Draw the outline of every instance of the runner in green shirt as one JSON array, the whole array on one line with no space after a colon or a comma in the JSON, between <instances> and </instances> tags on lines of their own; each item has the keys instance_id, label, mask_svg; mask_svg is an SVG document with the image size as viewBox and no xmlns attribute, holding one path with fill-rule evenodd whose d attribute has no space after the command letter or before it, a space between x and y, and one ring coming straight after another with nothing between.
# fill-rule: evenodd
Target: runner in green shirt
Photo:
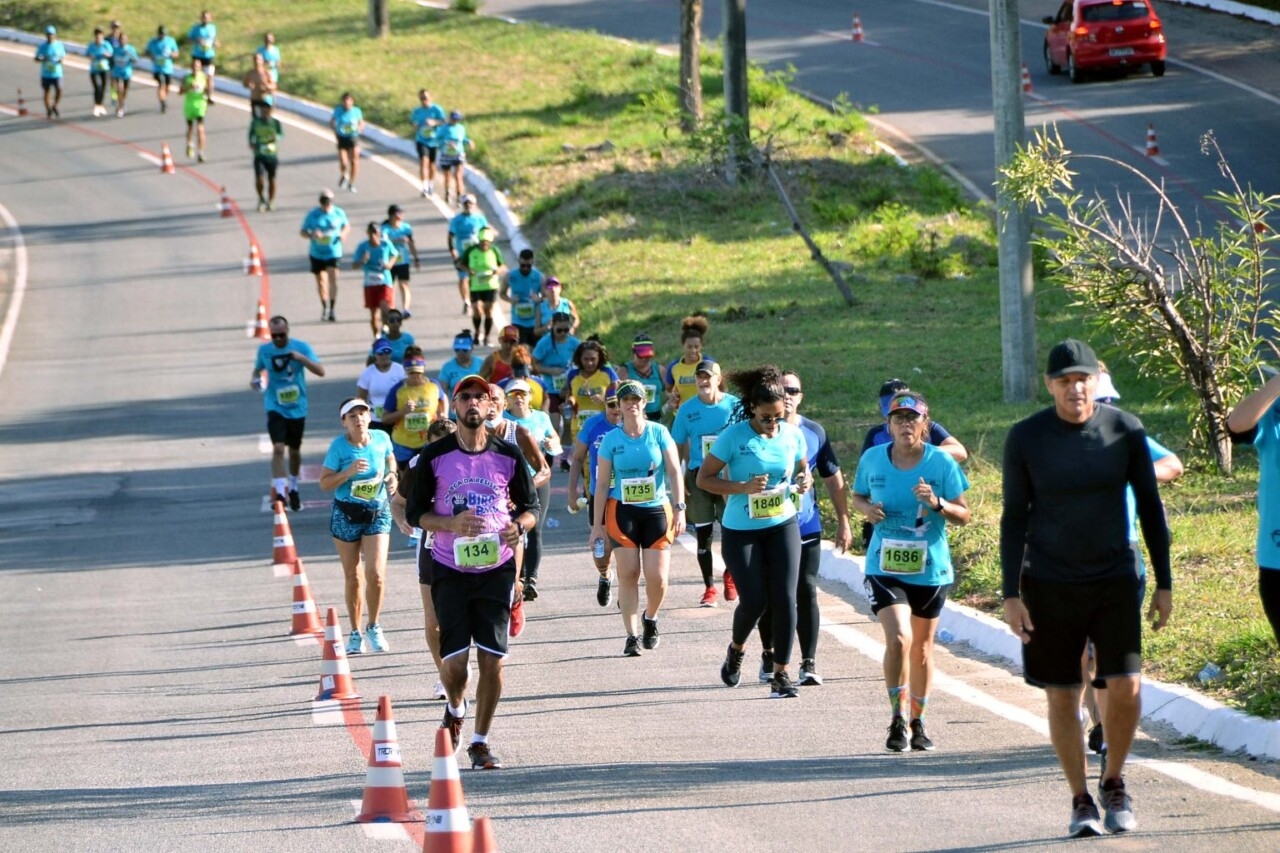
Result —
<instances>
[{"instance_id":1,"label":"runner in green shirt","mask_svg":"<svg viewBox=\"0 0 1280 853\"><path fill-rule=\"evenodd\" d=\"M258 197L257 211L275 210L276 184L279 140L285 135L280 121L274 118L271 104L259 104L257 113L250 123L248 134L249 145L254 154L255 185ZM268 193L264 196L264 183Z\"/></svg>"},{"instance_id":2,"label":"runner in green shirt","mask_svg":"<svg viewBox=\"0 0 1280 853\"><path fill-rule=\"evenodd\" d=\"M458 269L468 273L469 296L472 313L473 337L479 340L482 321L484 331L482 346L489 347L493 322L492 309L497 296L499 277L507 271L501 251L493 242L496 235L493 229L485 227L478 232L478 242L466 248L457 261Z\"/></svg>"},{"instance_id":3,"label":"runner in green shirt","mask_svg":"<svg viewBox=\"0 0 1280 853\"><path fill-rule=\"evenodd\" d=\"M196 156L198 143L198 160L203 162L205 158L206 131L204 125L204 119L208 109L210 79L203 69L203 60L193 57L191 73L183 79L181 90L184 97L184 115L187 124L186 147L187 158L191 159Z\"/></svg>"}]
</instances>

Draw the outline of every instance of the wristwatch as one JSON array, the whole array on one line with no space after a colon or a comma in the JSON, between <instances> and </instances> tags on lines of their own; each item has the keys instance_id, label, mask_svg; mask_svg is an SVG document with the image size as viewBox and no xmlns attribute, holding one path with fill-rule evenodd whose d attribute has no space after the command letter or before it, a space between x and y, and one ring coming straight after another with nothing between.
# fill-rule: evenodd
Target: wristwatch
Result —
<instances>
[{"instance_id":1,"label":"wristwatch","mask_svg":"<svg viewBox=\"0 0 1280 853\"><path fill-rule=\"evenodd\" d=\"M935 512L942 514L944 507L944 502L939 496L937 499L937 505L934 509Z\"/></svg>"},{"instance_id":2,"label":"wristwatch","mask_svg":"<svg viewBox=\"0 0 1280 853\"><path fill-rule=\"evenodd\" d=\"M683 502L676 503L674 508L678 511L682 511L686 510L686 504L687 503Z\"/></svg>"}]
</instances>

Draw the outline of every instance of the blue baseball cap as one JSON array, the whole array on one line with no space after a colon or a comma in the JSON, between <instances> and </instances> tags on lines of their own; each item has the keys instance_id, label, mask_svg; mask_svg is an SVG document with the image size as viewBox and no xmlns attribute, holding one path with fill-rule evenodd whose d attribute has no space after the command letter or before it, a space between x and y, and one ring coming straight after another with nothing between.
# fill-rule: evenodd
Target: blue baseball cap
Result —
<instances>
[{"instance_id":1,"label":"blue baseball cap","mask_svg":"<svg viewBox=\"0 0 1280 853\"><path fill-rule=\"evenodd\" d=\"M472 351L474 344L473 338L468 335L459 335L454 338L453 347L454 351Z\"/></svg>"},{"instance_id":2,"label":"blue baseball cap","mask_svg":"<svg viewBox=\"0 0 1280 853\"><path fill-rule=\"evenodd\" d=\"M387 338L379 338L372 344L372 350L375 355L386 354L391 354L393 351L393 347Z\"/></svg>"},{"instance_id":3,"label":"blue baseball cap","mask_svg":"<svg viewBox=\"0 0 1280 853\"><path fill-rule=\"evenodd\" d=\"M57 33L56 27L52 25L48 25L45 29L46 34L53 35Z\"/></svg>"}]
</instances>

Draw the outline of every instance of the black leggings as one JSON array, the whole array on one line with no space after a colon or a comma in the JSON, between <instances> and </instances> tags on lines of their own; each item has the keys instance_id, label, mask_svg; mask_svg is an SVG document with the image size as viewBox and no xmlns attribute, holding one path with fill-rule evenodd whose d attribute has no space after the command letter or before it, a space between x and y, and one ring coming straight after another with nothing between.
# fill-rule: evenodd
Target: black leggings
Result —
<instances>
[{"instance_id":1,"label":"black leggings","mask_svg":"<svg viewBox=\"0 0 1280 853\"><path fill-rule=\"evenodd\" d=\"M91 72L90 75L94 93L94 102L96 106L102 106L106 92L108 74L105 72Z\"/></svg>"},{"instance_id":2,"label":"black leggings","mask_svg":"<svg viewBox=\"0 0 1280 853\"><path fill-rule=\"evenodd\" d=\"M1280 570L1260 566L1258 583L1259 593L1265 614L1270 624L1278 643L1280 643Z\"/></svg>"},{"instance_id":3,"label":"black leggings","mask_svg":"<svg viewBox=\"0 0 1280 853\"><path fill-rule=\"evenodd\" d=\"M816 534L801 541L800 567L796 589L797 629L802 660L815 660L820 626L820 616L816 582L821 556L821 534ZM768 605L759 620L758 631L763 649L773 649L773 631L772 606Z\"/></svg>"},{"instance_id":4,"label":"black leggings","mask_svg":"<svg viewBox=\"0 0 1280 853\"><path fill-rule=\"evenodd\" d=\"M540 507L538 523L527 533L523 564L523 579L525 583L532 583L536 584L541 555L541 540L549 506L550 496L550 480L537 488Z\"/></svg>"},{"instance_id":5,"label":"black leggings","mask_svg":"<svg viewBox=\"0 0 1280 853\"><path fill-rule=\"evenodd\" d=\"M739 598L733 621L733 642L738 645L746 643L768 605L772 610L773 637L780 638L774 648L774 662L782 665L788 664L796 629L796 592L801 550L797 521L793 518L780 525L754 530L723 529L721 550L726 566L738 590Z\"/></svg>"}]
</instances>

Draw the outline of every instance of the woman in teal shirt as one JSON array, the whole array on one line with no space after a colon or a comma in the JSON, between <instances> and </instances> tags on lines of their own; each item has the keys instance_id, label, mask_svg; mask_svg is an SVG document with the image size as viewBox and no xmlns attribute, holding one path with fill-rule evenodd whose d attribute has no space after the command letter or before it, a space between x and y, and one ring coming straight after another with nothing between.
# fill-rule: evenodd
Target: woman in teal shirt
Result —
<instances>
[{"instance_id":1,"label":"woman in teal shirt","mask_svg":"<svg viewBox=\"0 0 1280 853\"><path fill-rule=\"evenodd\" d=\"M134 68L139 58L137 51L128 41L127 35L122 32L119 38L121 43L113 48L111 74L117 102L116 117L123 117L125 113L125 103Z\"/></svg>"},{"instance_id":2,"label":"woman in teal shirt","mask_svg":"<svg viewBox=\"0 0 1280 853\"><path fill-rule=\"evenodd\" d=\"M375 338L382 335L384 313L389 312L394 301L390 269L400 262L401 255L393 242L385 237L380 224L371 221L367 227L367 239L358 245L353 256L352 269L362 270L363 278L364 305L370 312L370 323Z\"/></svg>"}]
</instances>

